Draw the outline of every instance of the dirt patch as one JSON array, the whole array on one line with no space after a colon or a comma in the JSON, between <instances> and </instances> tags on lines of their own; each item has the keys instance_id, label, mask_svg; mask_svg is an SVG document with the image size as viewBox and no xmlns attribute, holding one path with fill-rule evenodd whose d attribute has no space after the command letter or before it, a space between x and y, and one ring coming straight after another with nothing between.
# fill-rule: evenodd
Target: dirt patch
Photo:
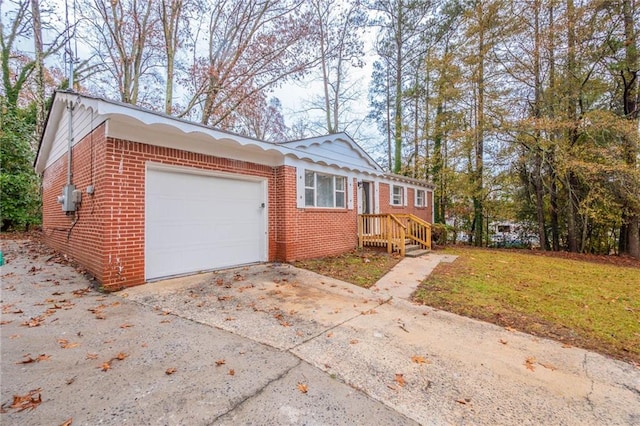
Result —
<instances>
[{"instance_id":1,"label":"dirt patch","mask_svg":"<svg viewBox=\"0 0 640 426\"><path fill-rule=\"evenodd\" d=\"M368 288L372 286L402 259L399 255L386 253L386 251L368 248L363 249L358 249L339 255L293 262L294 266L305 269L343 281L357 285L364 288Z\"/></svg>"}]
</instances>

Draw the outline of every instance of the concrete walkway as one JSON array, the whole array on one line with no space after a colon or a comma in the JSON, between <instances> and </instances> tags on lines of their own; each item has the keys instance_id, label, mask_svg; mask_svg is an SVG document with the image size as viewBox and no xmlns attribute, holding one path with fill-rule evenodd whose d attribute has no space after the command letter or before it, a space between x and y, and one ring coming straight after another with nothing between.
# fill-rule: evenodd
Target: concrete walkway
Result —
<instances>
[{"instance_id":1,"label":"concrete walkway","mask_svg":"<svg viewBox=\"0 0 640 426\"><path fill-rule=\"evenodd\" d=\"M443 263L451 263L458 259L456 255L430 253L414 258L405 257L374 285L371 289L378 292L382 295L386 295L398 299L409 300L411 295L425 278L428 277L438 264Z\"/></svg>"}]
</instances>

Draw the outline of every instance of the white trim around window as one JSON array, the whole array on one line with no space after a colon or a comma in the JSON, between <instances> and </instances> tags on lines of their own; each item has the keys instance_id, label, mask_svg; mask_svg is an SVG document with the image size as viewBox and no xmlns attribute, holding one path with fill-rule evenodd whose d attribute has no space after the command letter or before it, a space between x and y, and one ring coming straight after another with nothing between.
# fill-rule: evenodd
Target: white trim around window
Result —
<instances>
[{"instance_id":1,"label":"white trim around window","mask_svg":"<svg viewBox=\"0 0 640 426\"><path fill-rule=\"evenodd\" d=\"M425 207L427 206L426 195L426 190L424 189L415 188L414 191L415 195L414 206L417 207Z\"/></svg>"},{"instance_id":2,"label":"white trim around window","mask_svg":"<svg viewBox=\"0 0 640 426\"><path fill-rule=\"evenodd\" d=\"M394 206L404 206L406 198L405 188L403 186L399 185L392 184L390 190L390 204Z\"/></svg>"},{"instance_id":3,"label":"white trim around window","mask_svg":"<svg viewBox=\"0 0 640 426\"><path fill-rule=\"evenodd\" d=\"M347 190L348 186L345 176L341 176L317 172L310 170L305 170L304 175L304 204L305 208L324 208L347 209Z\"/></svg>"}]
</instances>

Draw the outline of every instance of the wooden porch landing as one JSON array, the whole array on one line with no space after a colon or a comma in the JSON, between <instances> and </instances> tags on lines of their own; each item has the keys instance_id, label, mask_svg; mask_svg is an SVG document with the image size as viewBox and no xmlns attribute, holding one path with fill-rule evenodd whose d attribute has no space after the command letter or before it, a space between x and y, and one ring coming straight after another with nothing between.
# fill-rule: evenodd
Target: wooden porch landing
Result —
<instances>
[{"instance_id":1,"label":"wooden porch landing","mask_svg":"<svg viewBox=\"0 0 640 426\"><path fill-rule=\"evenodd\" d=\"M403 256L409 256L414 257L425 253L431 249L431 225L427 222L411 214L363 214L358 216L358 247L371 246L386 247L389 253L396 252Z\"/></svg>"}]
</instances>

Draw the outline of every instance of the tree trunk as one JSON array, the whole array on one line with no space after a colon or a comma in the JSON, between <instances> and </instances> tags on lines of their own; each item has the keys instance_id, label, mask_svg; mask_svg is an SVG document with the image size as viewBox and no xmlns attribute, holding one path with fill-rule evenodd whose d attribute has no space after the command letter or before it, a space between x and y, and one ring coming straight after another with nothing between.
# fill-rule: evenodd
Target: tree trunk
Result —
<instances>
[{"instance_id":1,"label":"tree trunk","mask_svg":"<svg viewBox=\"0 0 640 426\"><path fill-rule=\"evenodd\" d=\"M35 96L36 114L36 140L39 141L43 131L46 118L45 105L45 92L43 54L42 27L41 22L39 0L31 0L32 17L32 21L34 37L35 59L35 68L36 90Z\"/></svg>"},{"instance_id":2,"label":"tree trunk","mask_svg":"<svg viewBox=\"0 0 640 426\"><path fill-rule=\"evenodd\" d=\"M625 117L629 120L633 120L637 124L639 113L638 97L640 93L640 84L638 80L638 57L637 34L635 30L635 23L632 0L623 0L622 4L623 10L625 41L625 67L621 73L624 85L623 96L623 102ZM619 250L620 253L626 253L635 258L640 258L640 213L638 209L625 203L626 207L623 211ZM625 139L625 163L632 170L636 168L638 154L637 149L633 141Z\"/></svg>"},{"instance_id":3,"label":"tree trunk","mask_svg":"<svg viewBox=\"0 0 640 426\"><path fill-rule=\"evenodd\" d=\"M548 157L549 172L550 214L550 221L552 240L552 251L560 251L559 207L558 200L558 179L556 171L556 132L552 131L549 137L552 142L550 155ZM552 2L548 8L549 36L549 88L552 93L556 90L555 55L555 36L553 24L554 22L554 7ZM555 113L555 101L551 100L549 107L549 113L552 118Z\"/></svg>"},{"instance_id":4,"label":"tree trunk","mask_svg":"<svg viewBox=\"0 0 640 426\"><path fill-rule=\"evenodd\" d=\"M475 141L475 171L474 176L475 182L475 189L473 198L475 231L474 245L478 246L482 246L483 242L483 231L484 225L483 216L484 212L483 199L484 195L483 178L484 131L484 98L485 94L484 79L485 44L484 35L484 14L482 2L478 2L479 39L478 44L478 52L479 56L477 72L477 101L476 118Z\"/></svg>"},{"instance_id":5,"label":"tree trunk","mask_svg":"<svg viewBox=\"0 0 640 426\"><path fill-rule=\"evenodd\" d=\"M534 148L534 171L533 182L535 191L536 203L536 210L538 229L538 236L541 250L546 250L547 246L546 235L544 209L544 189L542 179L542 156L540 144L541 134L538 129L536 132L536 145ZM539 24L540 0L535 0L534 5L534 73L535 77L534 92L534 116L538 121L541 117L542 80L540 66L540 31Z\"/></svg>"},{"instance_id":6,"label":"tree trunk","mask_svg":"<svg viewBox=\"0 0 640 426\"><path fill-rule=\"evenodd\" d=\"M567 0L567 62L566 66L568 83L567 104L567 117L570 127L566 132L566 141L569 152L577 141L578 133L577 111L579 94L576 92L579 90L575 76L577 71L576 58L575 9L573 0ZM568 171L565 177L565 181L567 196L567 238L568 248L570 252L578 252L578 242L576 193L577 187L576 176L572 171Z\"/></svg>"},{"instance_id":7,"label":"tree trunk","mask_svg":"<svg viewBox=\"0 0 640 426\"><path fill-rule=\"evenodd\" d=\"M404 24L403 2L399 0L398 5L395 40L396 44L395 83L394 128L395 132L394 137L394 162L393 173L400 173L402 166L402 92L403 44L403 34L402 27Z\"/></svg>"}]
</instances>

